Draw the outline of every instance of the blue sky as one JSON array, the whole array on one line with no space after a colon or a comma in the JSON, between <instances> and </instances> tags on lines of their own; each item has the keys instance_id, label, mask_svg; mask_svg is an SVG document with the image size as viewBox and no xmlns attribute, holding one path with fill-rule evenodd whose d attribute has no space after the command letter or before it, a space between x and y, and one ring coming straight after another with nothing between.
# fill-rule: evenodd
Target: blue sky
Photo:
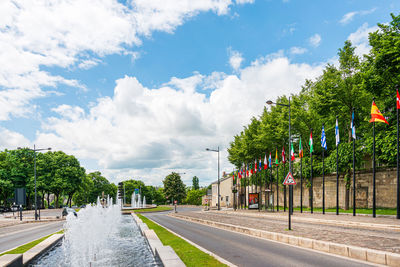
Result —
<instances>
[{"instance_id":1,"label":"blue sky","mask_svg":"<svg viewBox=\"0 0 400 267\"><path fill-rule=\"evenodd\" d=\"M12 149L19 146L48 146L75 155L88 171L100 170L112 182L133 178L143 180L148 184L161 185L164 177L172 171L185 172L184 181L189 184L193 175L198 175L201 185L207 185L216 178L216 155L205 152L205 147L222 147L222 169L228 172L233 169L227 160L226 149L233 138L251 118L261 113L265 99L298 92L305 80L317 77L327 63L336 64L338 50L348 38L352 41L360 56L368 52L368 32L376 30L376 24L390 22L390 13L398 14L400 5L399 1L352 1L236 0L173 0L93 1L89 4L81 1L60 1L50 6L45 1L33 3L21 0L0 2L0 132L0 149Z\"/></svg>"}]
</instances>

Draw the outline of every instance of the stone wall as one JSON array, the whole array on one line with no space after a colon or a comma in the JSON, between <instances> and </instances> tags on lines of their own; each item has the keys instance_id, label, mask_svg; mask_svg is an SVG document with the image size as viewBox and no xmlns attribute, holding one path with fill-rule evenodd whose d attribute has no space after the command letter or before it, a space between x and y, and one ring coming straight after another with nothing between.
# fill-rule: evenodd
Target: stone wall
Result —
<instances>
[{"instance_id":1,"label":"stone wall","mask_svg":"<svg viewBox=\"0 0 400 267\"><path fill-rule=\"evenodd\" d=\"M392 208L396 208L396 192L397 182L396 169L384 169L376 172L376 207ZM372 176L372 171L364 171L360 172L356 172L356 204L357 208L372 208L373 195ZM336 207L336 175L325 175L325 208L331 208ZM313 207L322 207L322 177L315 177L313 180L313 194L314 196ZM345 191L344 175L339 175L339 204L340 208L344 208L345 204ZM297 184L293 187L294 201L294 206L296 207L300 206L300 177L295 177ZM303 207L309 207L309 190L306 186L307 181L303 181ZM350 178L351 181L349 201L349 207L353 207L353 197L352 174ZM283 206L284 200L283 187L279 187L279 202L280 206ZM273 188L275 205L276 203L276 188L274 184ZM289 192L288 187L287 188L287 200Z\"/></svg>"}]
</instances>

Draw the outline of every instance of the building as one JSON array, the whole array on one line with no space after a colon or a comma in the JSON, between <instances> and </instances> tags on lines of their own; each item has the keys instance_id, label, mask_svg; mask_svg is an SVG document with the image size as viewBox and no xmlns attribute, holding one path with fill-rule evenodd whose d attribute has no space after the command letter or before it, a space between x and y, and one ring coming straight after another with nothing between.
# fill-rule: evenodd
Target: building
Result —
<instances>
[{"instance_id":1,"label":"building","mask_svg":"<svg viewBox=\"0 0 400 267\"><path fill-rule=\"evenodd\" d=\"M233 194L232 190L233 184L232 176L223 172L222 178L220 180L220 207L233 207ZM218 207L218 196L217 198L218 190L218 181L216 181L211 184L212 186L211 207Z\"/></svg>"}]
</instances>

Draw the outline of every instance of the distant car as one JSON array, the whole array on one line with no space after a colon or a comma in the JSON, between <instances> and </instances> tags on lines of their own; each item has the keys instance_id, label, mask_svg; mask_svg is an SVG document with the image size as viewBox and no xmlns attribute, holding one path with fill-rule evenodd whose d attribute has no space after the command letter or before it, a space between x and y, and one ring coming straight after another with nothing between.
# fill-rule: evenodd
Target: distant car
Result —
<instances>
[{"instance_id":1,"label":"distant car","mask_svg":"<svg viewBox=\"0 0 400 267\"><path fill-rule=\"evenodd\" d=\"M81 205L80 208L86 208L86 207L85 203L84 205Z\"/></svg>"},{"instance_id":2,"label":"distant car","mask_svg":"<svg viewBox=\"0 0 400 267\"><path fill-rule=\"evenodd\" d=\"M56 208L52 205L48 206L48 209L54 209Z\"/></svg>"},{"instance_id":3,"label":"distant car","mask_svg":"<svg viewBox=\"0 0 400 267\"><path fill-rule=\"evenodd\" d=\"M74 204L71 208L75 209L79 208L75 205Z\"/></svg>"},{"instance_id":4,"label":"distant car","mask_svg":"<svg viewBox=\"0 0 400 267\"><path fill-rule=\"evenodd\" d=\"M73 213L77 218L77 214L75 210L71 208L65 207L62 212L62 216L67 216L69 213Z\"/></svg>"}]
</instances>

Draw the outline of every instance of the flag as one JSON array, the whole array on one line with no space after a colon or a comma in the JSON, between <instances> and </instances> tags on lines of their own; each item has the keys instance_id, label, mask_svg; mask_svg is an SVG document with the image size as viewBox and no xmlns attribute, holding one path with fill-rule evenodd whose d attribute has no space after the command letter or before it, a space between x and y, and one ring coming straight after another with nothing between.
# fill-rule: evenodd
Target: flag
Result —
<instances>
[{"instance_id":1,"label":"flag","mask_svg":"<svg viewBox=\"0 0 400 267\"><path fill-rule=\"evenodd\" d=\"M397 91L397 98L396 103L397 109L400 109L400 96L398 90Z\"/></svg>"},{"instance_id":2,"label":"flag","mask_svg":"<svg viewBox=\"0 0 400 267\"><path fill-rule=\"evenodd\" d=\"M250 173L253 174L254 172L254 170L251 162L249 167L250 169Z\"/></svg>"},{"instance_id":3,"label":"flag","mask_svg":"<svg viewBox=\"0 0 400 267\"><path fill-rule=\"evenodd\" d=\"M326 138L324 128L324 126L322 126L321 142L322 149L323 147L326 151L327 149Z\"/></svg>"},{"instance_id":4,"label":"flag","mask_svg":"<svg viewBox=\"0 0 400 267\"><path fill-rule=\"evenodd\" d=\"M371 120L368 122L382 122L388 124L389 124L382 114L381 113L376 105L374 101L372 102L371 113Z\"/></svg>"},{"instance_id":5,"label":"flag","mask_svg":"<svg viewBox=\"0 0 400 267\"><path fill-rule=\"evenodd\" d=\"M300 136L299 147L299 158L302 158L303 156L303 150L301 141L301 137Z\"/></svg>"},{"instance_id":6,"label":"flag","mask_svg":"<svg viewBox=\"0 0 400 267\"><path fill-rule=\"evenodd\" d=\"M278 157L277 150L276 148L276 153L275 164L278 165L279 164Z\"/></svg>"},{"instance_id":7,"label":"flag","mask_svg":"<svg viewBox=\"0 0 400 267\"><path fill-rule=\"evenodd\" d=\"M272 168L272 160L271 153L270 151L269 158L269 167Z\"/></svg>"},{"instance_id":8,"label":"flag","mask_svg":"<svg viewBox=\"0 0 400 267\"><path fill-rule=\"evenodd\" d=\"M243 169L241 167L240 170L238 173L239 180L240 179L242 179L242 173Z\"/></svg>"},{"instance_id":9,"label":"flag","mask_svg":"<svg viewBox=\"0 0 400 267\"><path fill-rule=\"evenodd\" d=\"M339 130L338 121L336 118L335 134L336 138L336 146L338 146L340 142Z\"/></svg>"},{"instance_id":10,"label":"flag","mask_svg":"<svg viewBox=\"0 0 400 267\"><path fill-rule=\"evenodd\" d=\"M268 167L267 158L267 154L265 154L264 163L264 169L265 171Z\"/></svg>"},{"instance_id":11,"label":"flag","mask_svg":"<svg viewBox=\"0 0 400 267\"><path fill-rule=\"evenodd\" d=\"M354 110L352 113L351 127L352 135L353 140L357 139L356 138L355 126L354 121Z\"/></svg>"},{"instance_id":12,"label":"flag","mask_svg":"<svg viewBox=\"0 0 400 267\"><path fill-rule=\"evenodd\" d=\"M233 170L233 185L235 182L235 172Z\"/></svg>"},{"instance_id":13,"label":"flag","mask_svg":"<svg viewBox=\"0 0 400 267\"><path fill-rule=\"evenodd\" d=\"M249 168L247 163L246 168L246 172L247 176L245 177L249 177Z\"/></svg>"},{"instance_id":14,"label":"flag","mask_svg":"<svg viewBox=\"0 0 400 267\"><path fill-rule=\"evenodd\" d=\"M262 169L262 161L260 156L259 163L259 171L263 170Z\"/></svg>"},{"instance_id":15,"label":"flag","mask_svg":"<svg viewBox=\"0 0 400 267\"><path fill-rule=\"evenodd\" d=\"M285 163L286 162L285 158L285 154L284 147L283 145L282 152L282 162Z\"/></svg>"},{"instance_id":16,"label":"flag","mask_svg":"<svg viewBox=\"0 0 400 267\"><path fill-rule=\"evenodd\" d=\"M310 155L313 151L313 141L312 132L310 132L310 138L309 142L310 150Z\"/></svg>"},{"instance_id":17,"label":"flag","mask_svg":"<svg viewBox=\"0 0 400 267\"><path fill-rule=\"evenodd\" d=\"M255 160L254 169L254 173L257 173L257 167L258 163L257 165L257 160Z\"/></svg>"},{"instance_id":18,"label":"flag","mask_svg":"<svg viewBox=\"0 0 400 267\"><path fill-rule=\"evenodd\" d=\"M294 161L295 159L294 153L293 142L291 144L291 161Z\"/></svg>"}]
</instances>

